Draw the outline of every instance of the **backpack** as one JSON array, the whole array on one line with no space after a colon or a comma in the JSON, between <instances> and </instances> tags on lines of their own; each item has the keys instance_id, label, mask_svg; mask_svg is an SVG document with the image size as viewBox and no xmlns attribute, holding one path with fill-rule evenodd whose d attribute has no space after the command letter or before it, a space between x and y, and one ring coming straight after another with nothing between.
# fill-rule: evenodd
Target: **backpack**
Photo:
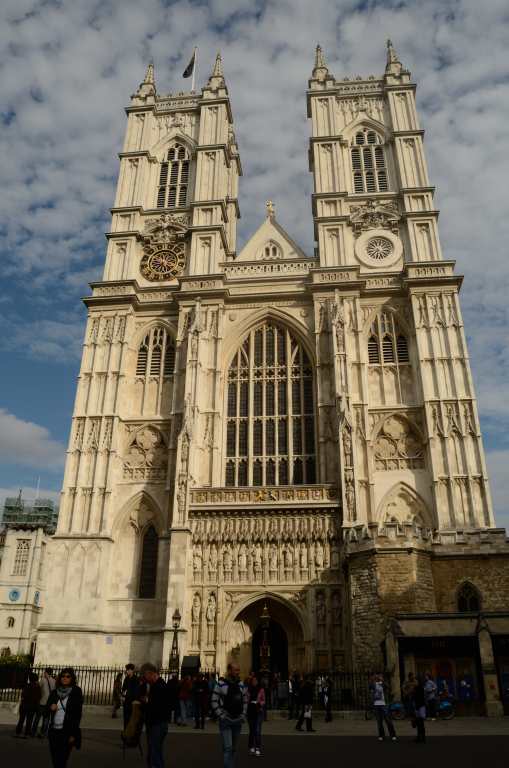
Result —
<instances>
[{"instance_id":1,"label":"backpack","mask_svg":"<svg viewBox=\"0 0 509 768\"><path fill-rule=\"evenodd\" d=\"M239 682L228 682L227 692L224 698L223 706L228 716L232 719L236 719L242 716L244 707L243 693Z\"/></svg>"}]
</instances>

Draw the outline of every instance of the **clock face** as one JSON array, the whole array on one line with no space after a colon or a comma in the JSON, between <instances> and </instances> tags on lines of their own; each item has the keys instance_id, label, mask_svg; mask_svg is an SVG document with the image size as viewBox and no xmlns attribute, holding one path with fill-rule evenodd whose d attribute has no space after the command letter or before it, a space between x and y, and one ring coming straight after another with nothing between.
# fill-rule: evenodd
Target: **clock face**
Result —
<instances>
[{"instance_id":1,"label":"clock face","mask_svg":"<svg viewBox=\"0 0 509 768\"><path fill-rule=\"evenodd\" d=\"M141 261L140 270L143 276L150 281L161 281L170 280L182 274L185 266L184 247L182 244L178 244L168 249L161 249L145 255Z\"/></svg>"}]
</instances>

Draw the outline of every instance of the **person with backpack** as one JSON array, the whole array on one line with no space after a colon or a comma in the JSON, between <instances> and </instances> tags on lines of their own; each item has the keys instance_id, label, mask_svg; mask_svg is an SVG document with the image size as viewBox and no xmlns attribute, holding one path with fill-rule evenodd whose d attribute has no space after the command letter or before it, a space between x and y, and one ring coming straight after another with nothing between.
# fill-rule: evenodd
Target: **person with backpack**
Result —
<instances>
[{"instance_id":1,"label":"person with backpack","mask_svg":"<svg viewBox=\"0 0 509 768\"><path fill-rule=\"evenodd\" d=\"M384 724L385 723L392 741L397 741L396 734L388 705L388 689L382 674L376 674L369 686L369 691L377 724L379 741L384 741L385 737Z\"/></svg>"},{"instance_id":2,"label":"person with backpack","mask_svg":"<svg viewBox=\"0 0 509 768\"><path fill-rule=\"evenodd\" d=\"M222 740L223 758L224 768L234 768L235 758L239 738L247 710L247 694L245 686L240 681L240 669L237 664L229 663L227 669L226 679L220 679L213 690L211 706L214 717L219 721L219 729Z\"/></svg>"},{"instance_id":3,"label":"person with backpack","mask_svg":"<svg viewBox=\"0 0 509 768\"><path fill-rule=\"evenodd\" d=\"M49 745L53 768L65 768L73 748L81 749L81 735L80 724L82 715L83 699L83 694L81 689L77 684L74 670L70 668L64 668L57 677L55 689L50 693L48 700L48 706L50 713L50 724L48 734Z\"/></svg>"},{"instance_id":4,"label":"person with backpack","mask_svg":"<svg viewBox=\"0 0 509 768\"><path fill-rule=\"evenodd\" d=\"M147 761L149 768L164 768L164 756L163 752L164 742L168 731L169 711L169 697L166 683L160 676L157 667L150 663L144 663L140 669L140 677L146 685L142 698L148 750Z\"/></svg>"}]
</instances>

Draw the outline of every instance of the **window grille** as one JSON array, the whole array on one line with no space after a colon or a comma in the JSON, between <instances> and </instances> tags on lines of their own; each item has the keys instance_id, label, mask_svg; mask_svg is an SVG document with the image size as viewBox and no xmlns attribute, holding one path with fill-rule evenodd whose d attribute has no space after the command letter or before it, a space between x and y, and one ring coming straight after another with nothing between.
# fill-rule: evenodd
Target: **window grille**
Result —
<instances>
[{"instance_id":1,"label":"window grille","mask_svg":"<svg viewBox=\"0 0 509 768\"><path fill-rule=\"evenodd\" d=\"M157 568L158 552L158 536L153 526L150 526L146 531L143 537L141 557L139 588L139 598L154 598L156 594Z\"/></svg>"},{"instance_id":2,"label":"window grille","mask_svg":"<svg viewBox=\"0 0 509 768\"><path fill-rule=\"evenodd\" d=\"M316 472L313 370L307 354L289 331L267 321L252 331L236 353L228 371L225 480L226 486L257 485L282 485L316 482Z\"/></svg>"},{"instance_id":3,"label":"window grille","mask_svg":"<svg viewBox=\"0 0 509 768\"><path fill-rule=\"evenodd\" d=\"M370 365L381 364L394 364L401 365L410 363L408 343L406 336L399 330L392 314L384 312L376 317L371 327L371 332L367 343L368 357L368 361Z\"/></svg>"},{"instance_id":4,"label":"window grille","mask_svg":"<svg viewBox=\"0 0 509 768\"><path fill-rule=\"evenodd\" d=\"M168 208L185 207L187 204L187 196L189 180L190 160L188 150L182 145L177 143L169 149L166 159L161 164L159 182L157 197L157 208Z\"/></svg>"},{"instance_id":5,"label":"window grille","mask_svg":"<svg viewBox=\"0 0 509 768\"><path fill-rule=\"evenodd\" d=\"M480 594L476 588L469 582L463 584L458 593L458 612L479 612L481 609L481 601Z\"/></svg>"},{"instance_id":6,"label":"window grille","mask_svg":"<svg viewBox=\"0 0 509 768\"><path fill-rule=\"evenodd\" d=\"M351 159L353 179L353 190L355 194L385 192L389 190L384 148L380 136L374 131L364 129L355 135L351 151Z\"/></svg>"},{"instance_id":7,"label":"window grille","mask_svg":"<svg viewBox=\"0 0 509 768\"><path fill-rule=\"evenodd\" d=\"M24 539L18 539L16 549L13 571L12 575L17 576L25 576L27 570L30 547L30 540Z\"/></svg>"},{"instance_id":8,"label":"window grille","mask_svg":"<svg viewBox=\"0 0 509 768\"><path fill-rule=\"evenodd\" d=\"M145 378L147 376L159 378L172 376L174 374L175 362L175 345L173 339L163 327L155 327L150 330L139 347L136 368L136 376Z\"/></svg>"}]
</instances>

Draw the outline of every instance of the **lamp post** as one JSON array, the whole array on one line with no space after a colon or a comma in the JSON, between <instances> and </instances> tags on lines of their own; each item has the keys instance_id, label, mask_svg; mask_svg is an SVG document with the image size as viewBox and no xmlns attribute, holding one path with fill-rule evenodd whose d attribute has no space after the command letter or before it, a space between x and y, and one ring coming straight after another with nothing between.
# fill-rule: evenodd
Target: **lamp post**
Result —
<instances>
[{"instance_id":1,"label":"lamp post","mask_svg":"<svg viewBox=\"0 0 509 768\"><path fill-rule=\"evenodd\" d=\"M268 671L270 668L270 643L269 630L271 618L267 605L265 602L260 619L262 630L262 641L260 647L260 671Z\"/></svg>"},{"instance_id":2,"label":"lamp post","mask_svg":"<svg viewBox=\"0 0 509 768\"><path fill-rule=\"evenodd\" d=\"M177 607L172 616L173 634L173 638L171 651L169 661L169 669L170 673L175 672L178 674L179 668L179 657L178 636L178 632L181 621L181 615Z\"/></svg>"}]
</instances>

